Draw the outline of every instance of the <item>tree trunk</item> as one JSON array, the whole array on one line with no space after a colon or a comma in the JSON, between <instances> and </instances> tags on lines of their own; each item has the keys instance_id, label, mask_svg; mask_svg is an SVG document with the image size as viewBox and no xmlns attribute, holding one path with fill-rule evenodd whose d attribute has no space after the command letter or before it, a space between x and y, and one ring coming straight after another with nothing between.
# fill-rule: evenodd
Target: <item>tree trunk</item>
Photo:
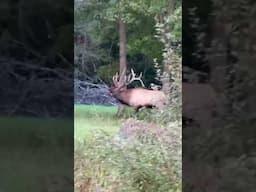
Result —
<instances>
[{"instance_id":1,"label":"tree trunk","mask_svg":"<svg viewBox=\"0 0 256 192\"><path fill-rule=\"evenodd\" d=\"M120 81L124 81L125 79L124 80L126 73L127 68L126 53L126 30L124 21L121 18L119 21L119 53L120 61L119 66L120 64L120 72L119 70L120 77ZM118 111L117 115L120 116L123 112L124 111L124 107L122 105L118 105Z\"/></svg>"},{"instance_id":2,"label":"tree trunk","mask_svg":"<svg viewBox=\"0 0 256 192\"><path fill-rule=\"evenodd\" d=\"M126 56L126 33L125 24L121 18L119 21L119 41L120 45L119 49L120 63L120 80L123 81L124 81L124 78L126 74L127 65Z\"/></svg>"}]
</instances>

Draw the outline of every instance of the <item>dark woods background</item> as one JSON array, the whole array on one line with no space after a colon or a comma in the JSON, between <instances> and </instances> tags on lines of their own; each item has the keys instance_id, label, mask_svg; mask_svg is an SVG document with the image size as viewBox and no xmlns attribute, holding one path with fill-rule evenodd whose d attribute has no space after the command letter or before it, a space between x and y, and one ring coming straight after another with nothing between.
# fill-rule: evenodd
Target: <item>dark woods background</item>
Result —
<instances>
[{"instance_id":1,"label":"dark woods background","mask_svg":"<svg viewBox=\"0 0 256 192\"><path fill-rule=\"evenodd\" d=\"M56 1L44 0L33 1L29 0L9 0L0 2L0 63L1 67L0 78L0 151L1 155L0 166L0 191L73 191L73 1L67 0L58 0Z\"/></svg>"},{"instance_id":2,"label":"dark woods background","mask_svg":"<svg viewBox=\"0 0 256 192\"><path fill-rule=\"evenodd\" d=\"M211 19L210 12L212 8L212 3L210 0L204 1L183 1L182 10L183 8L182 21L182 48L183 66L192 68L201 72L209 74L209 67L203 58L205 54L205 50L198 50L198 43L201 43L208 47L211 38L211 34L210 25ZM202 42L198 42L197 36L200 31L206 33L206 39ZM209 79L208 75L200 78L200 82L204 82ZM183 81L187 81L183 75L184 78ZM198 18L198 20L195 19Z\"/></svg>"},{"instance_id":3,"label":"dark woods background","mask_svg":"<svg viewBox=\"0 0 256 192\"><path fill-rule=\"evenodd\" d=\"M43 116L47 117L60 116L73 116L72 94L71 90L73 85L73 24L73 1L57 1L53 2L45 0L35 1L30 1L16 0L14 1L4 1L1 3L0 32L0 51L2 68L1 73L1 103L0 107L2 114L15 115Z\"/></svg>"},{"instance_id":4,"label":"dark woods background","mask_svg":"<svg viewBox=\"0 0 256 192\"><path fill-rule=\"evenodd\" d=\"M198 83L209 83L217 93L217 97L220 103L222 110L220 114L211 113L214 120L213 127L209 129L208 126L198 126L194 120L183 116L183 191L253 191L255 187L255 152L255 98L256 83L255 74L255 28L253 21L255 17L255 4L251 1L227 1L223 0L203 1L199 0L189 1L185 0L183 3L183 32L182 36L183 66L183 82L187 82L190 76L196 80L189 82ZM198 102L204 102L205 98L201 92L195 89L189 90L183 87L183 111L184 109L184 98L190 98L194 95L198 95L199 98ZM192 70L187 70L187 66L204 73L196 73ZM204 117L204 112L197 115ZM191 102L191 106L198 104ZM211 106L205 110L211 110Z\"/></svg>"}]
</instances>

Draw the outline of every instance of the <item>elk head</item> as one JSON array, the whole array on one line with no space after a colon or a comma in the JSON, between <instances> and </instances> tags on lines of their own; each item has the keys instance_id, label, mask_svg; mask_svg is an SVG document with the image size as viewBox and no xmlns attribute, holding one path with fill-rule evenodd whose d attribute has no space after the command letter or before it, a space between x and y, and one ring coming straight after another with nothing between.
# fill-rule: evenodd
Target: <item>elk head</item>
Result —
<instances>
[{"instance_id":1,"label":"elk head","mask_svg":"<svg viewBox=\"0 0 256 192\"><path fill-rule=\"evenodd\" d=\"M110 89L111 94L115 97L117 95L127 90L127 86L132 83L132 82L136 80L140 81L143 87L145 87L145 86L142 80L141 81L142 73L137 77L136 76L133 69L131 69L131 73L123 78L124 79L120 79L120 77L118 73L117 73L112 77L113 85ZM121 76L122 77L125 72L124 70Z\"/></svg>"}]
</instances>

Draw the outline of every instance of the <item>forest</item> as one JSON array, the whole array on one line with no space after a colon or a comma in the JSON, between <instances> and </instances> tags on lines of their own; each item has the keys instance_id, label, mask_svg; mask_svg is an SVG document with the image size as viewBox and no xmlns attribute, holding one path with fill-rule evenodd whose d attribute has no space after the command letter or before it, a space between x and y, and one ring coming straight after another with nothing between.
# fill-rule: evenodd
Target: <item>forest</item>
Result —
<instances>
[{"instance_id":1,"label":"forest","mask_svg":"<svg viewBox=\"0 0 256 192\"><path fill-rule=\"evenodd\" d=\"M75 119L75 191L154 191L181 191L181 89L181 57L182 13L180 0L169 1L165 0L160 1L128 0L115 1L81 0L75 1L74 52L75 78L74 83ZM162 109L157 108L163 105L162 99L166 99L167 106ZM152 104L153 110L147 107ZM132 99L128 99L130 94Z\"/></svg>"},{"instance_id":2,"label":"forest","mask_svg":"<svg viewBox=\"0 0 256 192\"><path fill-rule=\"evenodd\" d=\"M255 126L255 117L251 113L255 105L255 78L254 74L255 52L254 44L250 39L255 39L255 27L251 22L256 11L243 2L235 1L183 1L181 6L181 1L97 1L90 0L86 1L77 1L75 8L75 129L75 191L181 191L181 187L185 191L244 191L253 190L253 184L255 161L255 134L253 130ZM142 74L141 78L147 89L163 90L168 97L170 103L166 109L162 111L144 109L135 114L132 108L126 109L122 118L112 119L120 108L118 102L107 93L115 73L125 71L129 73L130 69L134 70L137 75ZM143 86L138 80L127 87L131 89ZM82 89L87 93L83 99ZM181 183L181 166L182 170L182 186ZM104 107L94 104L107 105Z\"/></svg>"}]
</instances>

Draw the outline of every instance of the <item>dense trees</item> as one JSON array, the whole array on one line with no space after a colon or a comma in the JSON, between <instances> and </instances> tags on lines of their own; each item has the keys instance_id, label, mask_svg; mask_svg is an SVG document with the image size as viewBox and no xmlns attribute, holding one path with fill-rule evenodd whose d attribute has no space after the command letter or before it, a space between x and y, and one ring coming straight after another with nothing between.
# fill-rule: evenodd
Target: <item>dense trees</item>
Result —
<instances>
[{"instance_id":1,"label":"dense trees","mask_svg":"<svg viewBox=\"0 0 256 192\"><path fill-rule=\"evenodd\" d=\"M106 70L108 67L102 68L102 66L107 65L110 67L117 65L119 56L120 73L127 68L134 67L136 72L144 72L144 80L147 86L151 83L159 83L159 80L154 80L157 76L157 69L154 65L154 60L160 64L160 69L163 69L162 62L164 58L163 52L166 52L166 47L163 43L167 44L171 42L180 41L181 37L181 5L180 1L152 1L129 1L125 0L119 1L106 1L86 0L76 3L75 16L75 29L80 32L87 35L92 44L86 47L86 51L91 49L93 46L98 48L93 52L87 52L89 57L94 54L98 55L94 70L88 70L89 66L84 72L91 76L94 72L100 74L102 69ZM77 67L82 69L81 65L92 65L92 60L85 63L78 63ZM109 72L108 76L111 76L118 69L118 65ZM163 32L168 39L159 38L158 35L163 37ZM161 32L162 26L167 26L165 31ZM103 77L105 81L108 78ZM127 59L128 65L125 63Z\"/></svg>"},{"instance_id":2,"label":"dense trees","mask_svg":"<svg viewBox=\"0 0 256 192\"><path fill-rule=\"evenodd\" d=\"M181 70L181 61L175 60L176 54L170 46L172 42L181 40L181 1L169 1L165 0L161 1L150 0L152 1L136 0L129 1L125 0L118 1L112 0L107 1L87 0L77 2L75 11L75 18L77 30L81 25L85 26L83 32L96 42L98 38L97 44L105 54L107 50L105 46L111 47L110 50L111 55L108 61L101 60L94 70L98 76L107 72L109 68L113 67L111 71L105 77L110 81L110 78L118 68L117 63L117 56L119 55L119 68L120 80L123 81L128 67L133 67L138 72L142 72L148 75L146 84L148 87L150 83L159 83L161 79L163 85L162 87L168 96L170 92L170 71L172 70L172 77L180 86L181 82ZM83 65L91 65L91 60L86 63L82 62L82 67L79 63L77 68L84 68ZM102 43L107 39L111 39L114 33L115 39L110 40L106 43ZM128 55L128 63L132 63L127 67L127 53ZM105 63L108 67L101 68ZM156 73L157 69L164 72ZM160 67L153 66L160 63ZM86 73L91 76L91 71ZM119 54L116 53L119 46ZM112 33L107 32L111 29ZM114 45L115 49L111 49ZM101 71L100 74L96 72ZM119 107L119 110L123 108Z\"/></svg>"}]
</instances>

